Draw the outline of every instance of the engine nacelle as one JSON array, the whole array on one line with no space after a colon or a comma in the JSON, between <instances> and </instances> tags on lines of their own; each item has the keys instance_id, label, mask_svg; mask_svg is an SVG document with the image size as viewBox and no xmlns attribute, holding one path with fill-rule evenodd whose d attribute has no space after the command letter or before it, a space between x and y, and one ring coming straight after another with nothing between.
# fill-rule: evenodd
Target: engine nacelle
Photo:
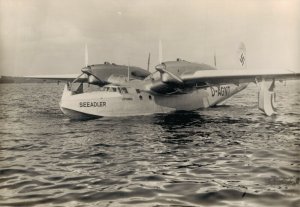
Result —
<instances>
[{"instance_id":1,"label":"engine nacelle","mask_svg":"<svg viewBox=\"0 0 300 207\"><path fill-rule=\"evenodd\" d=\"M89 75L88 77L88 81L86 81L90 84L102 86L106 84L107 83L105 83L102 81L98 79L93 75Z\"/></svg>"},{"instance_id":2,"label":"engine nacelle","mask_svg":"<svg viewBox=\"0 0 300 207\"><path fill-rule=\"evenodd\" d=\"M99 82L100 81L93 76L94 75L89 75L88 79L88 83L93 84L95 84Z\"/></svg>"},{"instance_id":3,"label":"engine nacelle","mask_svg":"<svg viewBox=\"0 0 300 207\"><path fill-rule=\"evenodd\" d=\"M177 79L173 77L169 74L167 73L163 73L161 77L162 78L162 82L166 83L167 84L181 84L182 82Z\"/></svg>"}]
</instances>

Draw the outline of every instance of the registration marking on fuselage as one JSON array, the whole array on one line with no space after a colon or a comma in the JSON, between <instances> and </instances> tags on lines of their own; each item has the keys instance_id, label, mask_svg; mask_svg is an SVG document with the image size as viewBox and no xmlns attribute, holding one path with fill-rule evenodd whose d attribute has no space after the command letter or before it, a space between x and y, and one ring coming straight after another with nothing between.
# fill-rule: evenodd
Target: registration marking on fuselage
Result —
<instances>
[{"instance_id":1,"label":"registration marking on fuselage","mask_svg":"<svg viewBox=\"0 0 300 207\"><path fill-rule=\"evenodd\" d=\"M230 93L230 86L212 86L210 87L211 91L212 97L217 96L228 96Z\"/></svg>"}]
</instances>

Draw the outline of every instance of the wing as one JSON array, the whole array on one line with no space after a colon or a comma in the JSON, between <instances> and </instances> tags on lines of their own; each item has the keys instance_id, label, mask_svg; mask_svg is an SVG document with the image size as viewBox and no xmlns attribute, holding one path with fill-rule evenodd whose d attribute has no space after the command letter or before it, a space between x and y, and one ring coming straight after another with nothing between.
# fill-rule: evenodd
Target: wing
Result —
<instances>
[{"instance_id":1,"label":"wing","mask_svg":"<svg viewBox=\"0 0 300 207\"><path fill-rule=\"evenodd\" d=\"M106 62L102 64L89 65L81 69L81 74L56 75L43 75L27 76L24 78L41 79L47 80L68 81L77 81L81 82L84 81L91 84L102 86L106 84L113 83L118 84L126 82L125 80L128 80L128 75L130 79L142 80L150 74L149 72L141 68L133 66L129 66L113 64Z\"/></svg>"},{"instance_id":2,"label":"wing","mask_svg":"<svg viewBox=\"0 0 300 207\"><path fill-rule=\"evenodd\" d=\"M183 73L180 77L184 83L190 85L190 84L205 83L210 85L212 84L216 84L241 83L253 82L256 80L262 80L260 79L270 80L274 79L281 80L300 79L300 75L299 71L291 71L285 70L277 71L269 72L271 71L261 70L257 71L251 70L211 70L207 71L203 71L187 72Z\"/></svg>"},{"instance_id":3,"label":"wing","mask_svg":"<svg viewBox=\"0 0 300 207\"><path fill-rule=\"evenodd\" d=\"M61 75L38 75L30 76L26 76L23 78L34 79L39 79L50 80L65 81L69 81L73 80L79 76L81 74L63 74Z\"/></svg>"},{"instance_id":4,"label":"wing","mask_svg":"<svg viewBox=\"0 0 300 207\"><path fill-rule=\"evenodd\" d=\"M246 83L264 80L271 80L275 79L280 80L295 79L299 79L300 75L299 71L294 71L284 70L278 71L258 70L218 70L214 68L209 67L204 64L192 64L187 62L181 63L176 63L163 63L157 66L156 65L157 74L156 78L152 78L151 82L146 85L146 90L151 92L163 94L167 94L180 93L188 90L194 87L205 87L215 85L223 84L227 84L234 83L232 84Z\"/></svg>"}]
</instances>

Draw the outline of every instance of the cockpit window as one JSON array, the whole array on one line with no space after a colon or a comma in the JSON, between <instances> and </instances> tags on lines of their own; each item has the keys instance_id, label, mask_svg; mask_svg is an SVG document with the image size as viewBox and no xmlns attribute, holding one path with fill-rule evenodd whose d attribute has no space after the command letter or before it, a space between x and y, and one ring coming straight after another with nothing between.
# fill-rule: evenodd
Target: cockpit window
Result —
<instances>
[{"instance_id":1,"label":"cockpit window","mask_svg":"<svg viewBox=\"0 0 300 207\"><path fill-rule=\"evenodd\" d=\"M125 87L123 87L120 89L122 94L123 92L124 94L129 92L127 90Z\"/></svg>"},{"instance_id":2,"label":"cockpit window","mask_svg":"<svg viewBox=\"0 0 300 207\"><path fill-rule=\"evenodd\" d=\"M100 87L99 90L102 91L113 92L117 92L117 88L115 87L109 87L105 86L107 87ZM120 91L118 87L119 93Z\"/></svg>"},{"instance_id":3,"label":"cockpit window","mask_svg":"<svg viewBox=\"0 0 300 207\"><path fill-rule=\"evenodd\" d=\"M100 86L99 91L107 91L109 89L106 87L101 87Z\"/></svg>"},{"instance_id":4,"label":"cockpit window","mask_svg":"<svg viewBox=\"0 0 300 207\"><path fill-rule=\"evenodd\" d=\"M108 87L108 92L117 92L117 89L114 87Z\"/></svg>"}]
</instances>

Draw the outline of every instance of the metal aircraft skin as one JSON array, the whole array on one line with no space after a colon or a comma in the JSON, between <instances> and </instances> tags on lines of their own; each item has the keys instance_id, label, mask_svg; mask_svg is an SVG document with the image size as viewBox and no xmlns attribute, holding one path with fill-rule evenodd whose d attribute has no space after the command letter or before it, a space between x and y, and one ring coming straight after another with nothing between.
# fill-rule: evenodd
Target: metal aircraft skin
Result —
<instances>
[{"instance_id":1,"label":"metal aircraft skin","mask_svg":"<svg viewBox=\"0 0 300 207\"><path fill-rule=\"evenodd\" d=\"M72 119L82 119L96 117L111 117L130 116L149 115L159 113L167 113L177 111L192 111L203 108L214 106L223 102L235 94L245 89L249 83L253 82L257 84L259 88L259 109L263 111L267 115L271 115L275 113L274 103L275 95L275 80L299 79L300 72L284 71L270 73L262 70L256 71L247 69L231 70L218 70L214 67L206 64L193 63L179 59L175 61L162 62L155 67L156 71L151 74L146 70L136 67L112 64L108 63L95 65L88 65L82 69L82 74L71 82L65 85L62 97L60 103L60 108L62 112ZM243 45L240 52L239 59L242 66L245 67L245 50ZM73 76L61 78L57 75L56 79L61 80L70 80ZM76 85L79 81L79 87L75 89ZM269 84L265 81L271 81ZM55 75L51 77L55 79Z\"/></svg>"}]
</instances>

